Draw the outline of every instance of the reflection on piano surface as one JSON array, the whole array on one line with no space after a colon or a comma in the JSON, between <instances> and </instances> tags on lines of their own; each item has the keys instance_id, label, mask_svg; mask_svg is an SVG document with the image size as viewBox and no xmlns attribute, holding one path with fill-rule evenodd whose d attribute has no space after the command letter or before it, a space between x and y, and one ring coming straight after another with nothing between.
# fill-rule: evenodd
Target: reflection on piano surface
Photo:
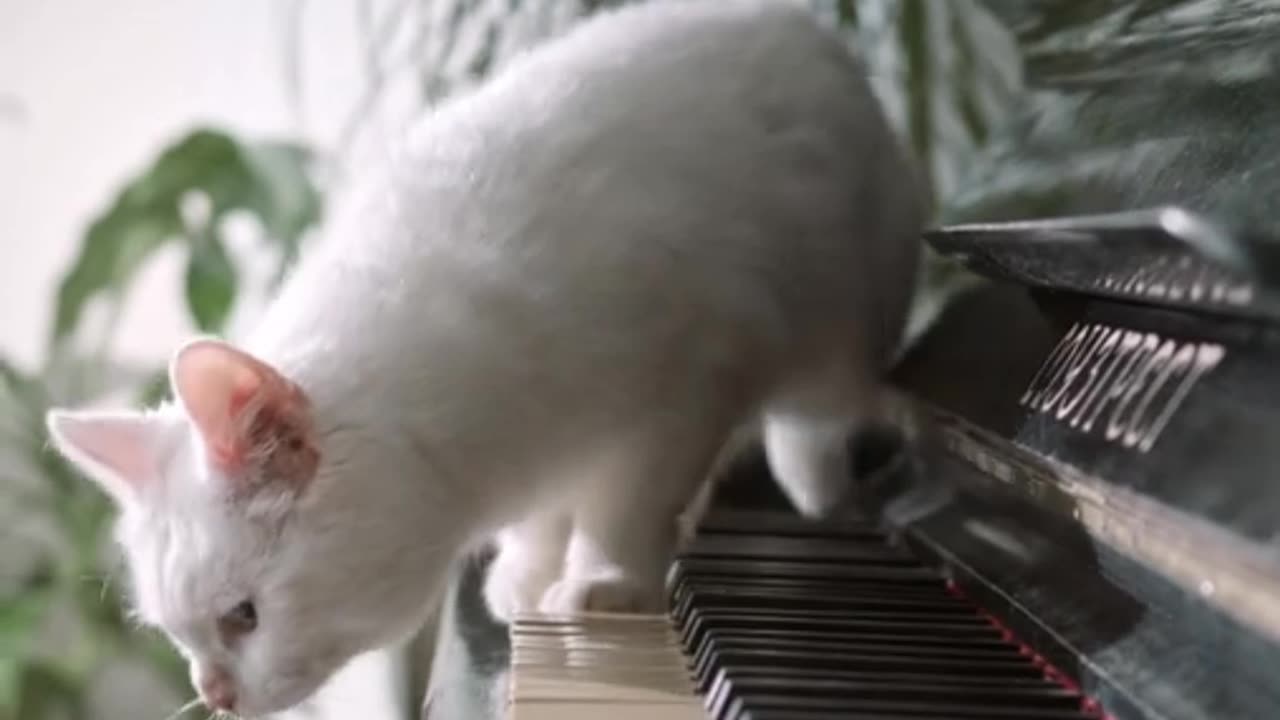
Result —
<instances>
[{"instance_id":1,"label":"reflection on piano surface","mask_svg":"<svg viewBox=\"0 0 1280 720\"><path fill-rule=\"evenodd\" d=\"M580 619L534 618L508 632L488 621L475 584L480 568L469 563L454 589L437 658L428 718L638 717L783 718L1280 718L1280 455L1280 398L1275 379L1280 363L1280 306L1256 256L1267 249L1242 242L1226 255L1204 252L1208 222L1177 209L1063 221L951 227L931 234L929 242L994 280L959 297L894 370L900 400L892 424L854 439L856 494L840 516L820 523L799 521L772 487L762 460L751 454L737 465L670 576L671 618L648 618L629 655L615 627L606 633ZM1164 257L1150 274L1111 262L1113 271L1147 279L1134 282L1083 282L1068 269L1023 263L1032 244L1047 256ZM657 661L628 677L610 660L604 679L582 675L583 657L625 657L634 664L636 653ZM578 664L562 662L576 642ZM641 679L668 682L659 692Z\"/></svg>"}]
</instances>

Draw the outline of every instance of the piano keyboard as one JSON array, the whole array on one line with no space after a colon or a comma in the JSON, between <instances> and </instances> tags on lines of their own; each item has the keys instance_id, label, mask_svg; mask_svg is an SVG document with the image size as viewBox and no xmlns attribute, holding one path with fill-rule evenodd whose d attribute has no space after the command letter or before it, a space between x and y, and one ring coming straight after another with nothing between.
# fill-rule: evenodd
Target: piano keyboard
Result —
<instances>
[{"instance_id":1,"label":"piano keyboard","mask_svg":"<svg viewBox=\"0 0 1280 720\"><path fill-rule=\"evenodd\" d=\"M700 699L694 692L677 637L667 616L590 614L568 617L533 616L519 619L511 625L511 651L510 720L585 720L604 717L610 720L648 720L655 717L676 720L706 720Z\"/></svg>"},{"instance_id":2,"label":"piano keyboard","mask_svg":"<svg viewBox=\"0 0 1280 720\"><path fill-rule=\"evenodd\" d=\"M565 618L529 617L512 624L511 720L594 718L710 718L714 720L961 719L1086 720L1104 715L1064 677L954 592L940 576L869 527L810 523L788 515L715 512L704 519L693 542L674 564L669 580L671 616L596 615Z\"/></svg>"}]
</instances>

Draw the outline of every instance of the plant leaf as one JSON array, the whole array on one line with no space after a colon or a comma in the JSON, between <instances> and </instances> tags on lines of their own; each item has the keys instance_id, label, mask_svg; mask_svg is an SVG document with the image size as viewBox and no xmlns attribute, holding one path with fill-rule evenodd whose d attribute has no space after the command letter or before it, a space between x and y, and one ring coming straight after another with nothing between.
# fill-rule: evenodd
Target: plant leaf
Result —
<instances>
[{"instance_id":1,"label":"plant leaf","mask_svg":"<svg viewBox=\"0 0 1280 720\"><path fill-rule=\"evenodd\" d=\"M208 200L208 231L216 231L219 222L233 212L244 211L257 218L268 237L281 244L287 258L295 257L301 236L319 217L320 195L307 175L308 152L300 146L282 142L247 143L218 130L198 128L166 148L149 168L123 188L107 211L93 222L86 233L79 256L63 280L59 290L52 341L56 345L76 330L88 303L98 297L121 296L143 263L162 245L184 238L190 229L185 226L181 202L194 192ZM196 296L205 304L191 307L194 316L209 322L216 320L227 275L219 257L199 262Z\"/></svg>"},{"instance_id":2,"label":"plant leaf","mask_svg":"<svg viewBox=\"0 0 1280 720\"><path fill-rule=\"evenodd\" d=\"M192 246L187 268L185 287L188 308L196 325L202 332L215 333L222 329L233 305L237 286L237 278L235 269L218 234L214 231L197 235L190 240Z\"/></svg>"},{"instance_id":3,"label":"plant leaf","mask_svg":"<svg viewBox=\"0 0 1280 720\"><path fill-rule=\"evenodd\" d=\"M161 369L153 373L146 381L142 383L137 402L144 407L153 407L171 399L171 391L168 374L166 370Z\"/></svg>"},{"instance_id":4,"label":"plant leaf","mask_svg":"<svg viewBox=\"0 0 1280 720\"><path fill-rule=\"evenodd\" d=\"M61 283L55 316L55 339L61 339L75 329L85 306L94 296L107 291L120 292L138 268L168 237L181 229L177 214L168 215L158 210L145 217L139 217L140 213L123 209L121 213L108 216L93 224L85 237L78 261Z\"/></svg>"},{"instance_id":5,"label":"plant leaf","mask_svg":"<svg viewBox=\"0 0 1280 720\"><path fill-rule=\"evenodd\" d=\"M87 718L88 714L85 705L88 696L81 683L66 671L48 662L33 662L19 668L17 687L16 718Z\"/></svg>"},{"instance_id":6,"label":"plant leaf","mask_svg":"<svg viewBox=\"0 0 1280 720\"><path fill-rule=\"evenodd\" d=\"M241 145L241 156L254 181L253 192L245 196L245 207L256 215L263 226L269 239L281 245L285 262L290 263L296 258L302 235L320 219L322 201L318 189L310 180L306 172L311 155L300 146L278 141Z\"/></svg>"},{"instance_id":7,"label":"plant leaf","mask_svg":"<svg viewBox=\"0 0 1280 720\"><path fill-rule=\"evenodd\" d=\"M23 664L15 657L0 655L0 718L14 718L18 717L19 704L21 700Z\"/></svg>"},{"instance_id":8,"label":"plant leaf","mask_svg":"<svg viewBox=\"0 0 1280 720\"><path fill-rule=\"evenodd\" d=\"M48 586L43 584L36 587L28 587L18 594L0 601L0 658L20 658L26 655L28 646L34 635L40 630L50 605Z\"/></svg>"},{"instance_id":9,"label":"plant leaf","mask_svg":"<svg viewBox=\"0 0 1280 720\"><path fill-rule=\"evenodd\" d=\"M3 411L0 415L0 437L24 443L29 439L29 429L34 419L39 418L43 423L43 413L48 404L47 394L43 386L4 359L0 357L0 407Z\"/></svg>"},{"instance_id":10,"label":"plant leaf","mask_svg":"<svg viewBox=\"0 0 1280 720\"><path fill-rule=\"evenodd\" d=\"M841 26L852 28L856 28L858 25L859 14L856 0L837 0L836 4L838 21Z\"/></svg>"}]
</instances>

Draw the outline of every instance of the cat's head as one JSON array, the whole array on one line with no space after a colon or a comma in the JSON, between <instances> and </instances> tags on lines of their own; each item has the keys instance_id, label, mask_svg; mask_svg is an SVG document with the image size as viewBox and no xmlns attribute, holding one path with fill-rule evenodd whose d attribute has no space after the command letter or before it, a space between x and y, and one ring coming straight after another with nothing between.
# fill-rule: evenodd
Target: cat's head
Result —
<instances>
[{"instance_id":1,"label":"cat's head","mask_svg":"<svg viewBox=\"0 0 1280 720\"><path fill-rule=\"evenodd\" d=\"M402 532L412 497L388 498L386 447L348 427L321 427L308 397L298 385L258 359L219 341L198 339L176 352L169 371L175 402L148 413L51 410L47 420L54 447L113 497L120 511L117 535L131 576L136 614L142 622L162 629L190 662L193 683L209 706L249 716L282 710L304 700L353 655L404 635L409 617L420 613L429 589L416 579L436 569Z\"/></svg>"}]
</instances>

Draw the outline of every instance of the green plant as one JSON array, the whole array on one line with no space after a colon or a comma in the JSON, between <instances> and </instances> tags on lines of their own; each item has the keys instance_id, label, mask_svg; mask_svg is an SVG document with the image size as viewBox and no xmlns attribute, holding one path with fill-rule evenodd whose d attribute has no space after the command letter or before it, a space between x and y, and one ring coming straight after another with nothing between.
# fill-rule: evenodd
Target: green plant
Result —
<instances>
[{"instance_id":1,"label":"green plant","mask_svg":"<svg viewBox=\"0 0 1280 720\"><path fill-rule=\"evenodd\" d=\"M141 662L172 689L174 702L190 695L184 668L162 640L129 627L118 589L104 586L112 575L108 501L47 450L43 414L51 405L78 404L120 390L139 403L155 401L166 389L158 367L124 367L111 356L116 317L139 270L162 248L178 245L187 252L182 295L195 327L214 334L222 330L244 284L226 244L226 220L239 214L253 219L277 261L276 281L296 257L305 232L319 220L322 196L308 169L318 151L287 142L248 142L216 129L199 128L175 140L141 173L118 192L108 208L87 227L78 256L59 286L46 366L29 373L0 360L0 509L5 547L17 549L22 567L0 571L0 718L99 718L88 705L88 689L104 669L125 659ZM977 0L810 0L813 10L860 48L892 121L920 155L934 195L946 201L957 186L964 161L987 143L1017 88L1017 54L1003 29ZM355 4L364 42L365 90L337 140L338 161L361 138L380 144L384 122L370 122L387 88L406 78L419 90L419 106L428 106L485 76L519 51L620 0L402 0L377 13L371 0ZM932 257L926 267L927 293L915 328L921 328L964 274ZM295 101L300 92L299 17L286 43L286 65ZM107 320L94 328L91 309L100 307ZM413 678L413 703L421 694L421 678Z\"/></svg>"},{"instance_id":2,"label":"green plant","mask_svg":"<svg viewBox=\"0 0 1280 720\"><path fill-rule=\"evenodd\" d=\"M28 718L63 717L70 719L97 717L86 704L86 689L103 668L124 658L140 659L177 693L188 694L185 666L156 635L137 631L127 622L119 590L107 587L112 549L107 541L112 510L106 497L47 449L44 414L50 406L84 403L112 391L131 391L138 403L153 400L164 387L156 368L127 368L113 362L107 350L119 309L135 276L151 256L166 245L179 244L188 252L183 292L194 326L211 334L222 330L238 291L237 272L224 240L226 221L239 213L253 218L278 257L280 272L295 258L303 233L319 219L320 196L308 173L309 152L292 143L240 141L223 132L204 128L192 131L163 150L151 166L125 186L106 210L88 226L76 260L59 286L46 366L38 373L27 373L0 361L0 496L3 500L5 545L25 566L5 575L0 604L0 717ZM84 337L86 311L93 303L104 303L109 321L90 343Z\"/></svg>"}]
</instances>

